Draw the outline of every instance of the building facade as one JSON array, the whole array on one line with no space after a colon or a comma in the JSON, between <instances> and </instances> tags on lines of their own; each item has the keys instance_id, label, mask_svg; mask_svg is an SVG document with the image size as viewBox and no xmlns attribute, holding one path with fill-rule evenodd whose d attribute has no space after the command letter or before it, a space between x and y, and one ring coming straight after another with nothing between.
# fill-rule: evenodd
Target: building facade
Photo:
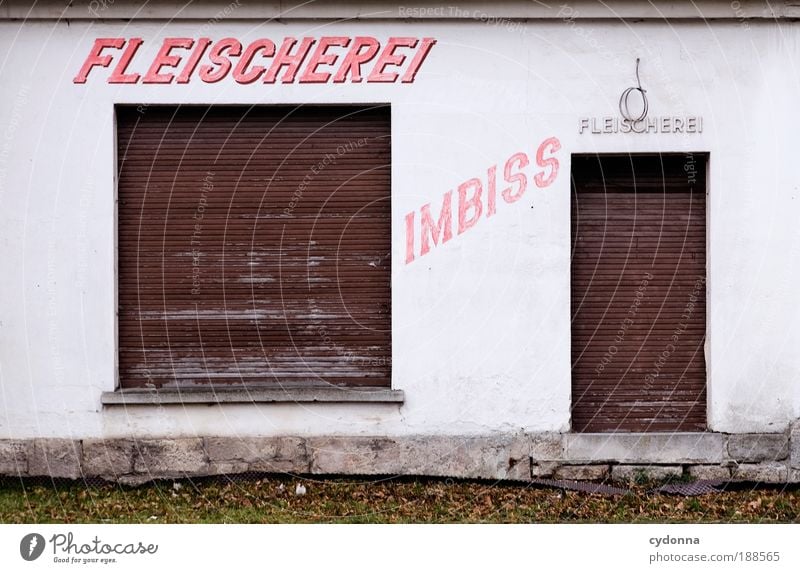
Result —
<instances>
[{"instance_id":1,"label":"building facade","mask_svg":"<svg viewBox=\"0 0 800 573\"><path fill-rule=\"evenodd\" d=\"M524 480L544 476L585 479L628 476L640 469L712 479L800 482L800 264L800 177L797 173L800 9L787 3L739 2L573 3L549 7L525 2L388 5L382 2L317 2L290 7L218 2L178 3L82 2L10 3L0 10L0 255L4 270L0 284L0 472L10 475L97 476L135 483L158 477L263 471L333 474L413 474Z\"/></svg>"}]
</instances>

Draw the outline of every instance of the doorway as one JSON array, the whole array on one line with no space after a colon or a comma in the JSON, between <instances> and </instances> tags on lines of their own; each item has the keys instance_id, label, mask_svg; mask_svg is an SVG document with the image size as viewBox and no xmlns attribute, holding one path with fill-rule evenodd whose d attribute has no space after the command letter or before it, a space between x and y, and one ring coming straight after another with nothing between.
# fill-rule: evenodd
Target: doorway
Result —
<instances>
[{"instance_id":1,"label":"doorway","mask_svg":"<svg viewBox=\"0 0 800 573\"><path fill-rule=\"evenodd\" d=\"M706 429L706 363L704 349L706 330L706 174L707 154L619 155L572 155L571 217L572 427L575 432L641 432L702 431Z\"/></svg>"}]
</instances>

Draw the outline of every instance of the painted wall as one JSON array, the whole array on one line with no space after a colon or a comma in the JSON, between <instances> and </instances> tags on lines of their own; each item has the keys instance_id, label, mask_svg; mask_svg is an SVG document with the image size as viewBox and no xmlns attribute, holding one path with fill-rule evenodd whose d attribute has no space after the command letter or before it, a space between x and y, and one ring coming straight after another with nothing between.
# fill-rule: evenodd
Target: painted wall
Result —
<instances>
[{"instance_id":1,"label":"painted wall","mask_svg":"<svg viewBox=\"0 0 800 573\"><path fill-rule=\"evenodd\" d=\"M722 22L662 23L592 22L566 19L526 23L499 20L328 23L323 21L264 23L250 21L114 23L0 21L0 438L200 435L459 434L570 429L569 174L571 152L710 152L708 315L709 424L712 430L729 432L782 431L800 412L800 232L798 115L800 26L792 24ZM115 151L113 111L114 103L388 103L393 105L393 386L406 391L406 404L295 404L102 408L99 395L115 388ZM140 54L143 68L150 62L164 37L204 35L242 39L311 35L433 36L438 40L413 84L238 84L232 81L159 86L106 84L107 70L95 69L85 85L72 84L96 37L142 37L147 41ZM437 215L443 194L521 151L533 156L541 140L558 137L560 170L555 182L541 190L531 183L521 201L498 204L498 213L406 265L405 215L429 202ZM618 95L632 84L635 57L642 57L641 73L653 115L701 115L705 120L703 134L578 134L578 117L616 116Z\"/></svg>"}]
</instances>

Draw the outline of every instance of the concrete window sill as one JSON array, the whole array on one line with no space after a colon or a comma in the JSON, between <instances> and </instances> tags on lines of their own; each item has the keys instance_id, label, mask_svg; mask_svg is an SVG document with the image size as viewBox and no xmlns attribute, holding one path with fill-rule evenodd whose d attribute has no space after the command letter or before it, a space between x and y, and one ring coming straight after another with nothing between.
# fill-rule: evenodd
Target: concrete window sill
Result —
<instances>
[{"instance_id":1,"label":"concrete window sill","mask_svg":"<svg viewBox=\"0 0 800 573\"><path fill-rule=\"evenodd\" d=\"M335 403L404 403L404 391L380 387L347 388L335 387L301 387L299 388L224 388L180 389L176 388L142 389L122 389L112 392L104 392L101 399L103 404L107 406L122 405L126 406L145 405L246 403L318 403L322 402Z\"/></svg>"}]
</instances>

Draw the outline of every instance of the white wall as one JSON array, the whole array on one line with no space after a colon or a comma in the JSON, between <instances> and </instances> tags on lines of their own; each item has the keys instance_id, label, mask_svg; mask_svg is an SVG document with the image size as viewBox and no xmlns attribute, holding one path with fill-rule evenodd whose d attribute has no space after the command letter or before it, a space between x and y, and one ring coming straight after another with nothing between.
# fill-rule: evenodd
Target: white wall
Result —
<instances>
[{"instance_id":1,"label":"white wall","mask_svg":"<svg viewBox=\"0 0 800 573\"><path fill-rule=\"evenodd\" d=\"M96 37L145 37L141 61L149 62L164 36L198 36L199 23L0 22L0 437L327 434L449 434L568 430L570 385L569 232L569 153L683 151L710 152L708 326L709 420L711 429L726 432L779 431L800 414L800 233L798 114L800 26L763 23L603 23L554 21L533 23L425 22L279 23L221 22L210 28L212 37L256 38L313 35L435 36L438 41L413 84L239 85L232 81L161 86L105 84L106 70L95 69L84 86L71 83ZM393 386L407 392L405 405L335 404L102 408L99 394L115 388L114 103L198 103L369 102L390 101L393 115ZM534 154L539 143L550 135L560 138L561 172L554 184L543 191L531 186L523 199L513 205L499 204L497 215L405 266L404 215L430 201L436 211L444 193L518 151ZM703 115L705 132L695 135L578 135L578 117L615 115L619 93L631 84L635 57L642 57L642 76L654 115Z\"/></svg>"}]
</instances>

